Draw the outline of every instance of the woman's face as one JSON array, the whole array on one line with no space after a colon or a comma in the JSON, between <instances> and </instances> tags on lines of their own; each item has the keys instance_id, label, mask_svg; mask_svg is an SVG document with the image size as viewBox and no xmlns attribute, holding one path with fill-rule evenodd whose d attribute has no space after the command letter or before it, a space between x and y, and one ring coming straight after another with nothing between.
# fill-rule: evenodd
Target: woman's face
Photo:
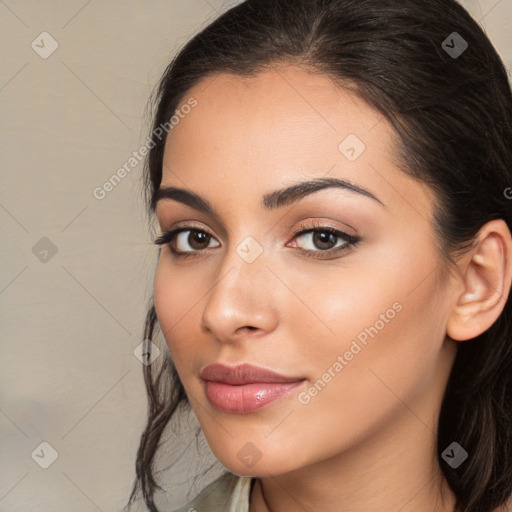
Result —
<instances>
[{"instance_id":1,"label":"woman's face","mask_svg":"<svg viewBox=\"0 0 512 512\"><path fill-rule=\"evenodd\" d=\"M186 204L184 193L158 200L157 215L161 230L188 227L169 244L162 247L154 284L154 298L158 319L185 390L213 452L223 465L238 475L281 474L325 460L393 430L396 442L409 436L430 436L456 350L454 341L444 339L450 308L449 279L440 284L441 262L431 221L435 199L429 189L397 168L392 128L383 117L354 95L336 86L328 77L289 66L244 79L227 73L205 79L190 91L183 104L193 97L198 103L171 130L166 143L161 187L181 188L200 197L212 207L210 213ZM214 362L233 367L245 363L276 372L296 384L261 383L242 386L204 382L201 370ZM327 178L351 184L286 195L264 196L294 185ZM191 256L174 256L170 246Z\"/></svg>"}]
</instances>

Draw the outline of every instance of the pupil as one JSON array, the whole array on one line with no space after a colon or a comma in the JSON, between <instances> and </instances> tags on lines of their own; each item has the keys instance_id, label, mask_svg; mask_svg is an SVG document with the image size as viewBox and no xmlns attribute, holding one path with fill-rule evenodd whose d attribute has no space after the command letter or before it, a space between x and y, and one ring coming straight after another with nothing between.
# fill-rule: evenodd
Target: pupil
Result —
<instances>
[{"instance_id":1,"label":"pupil","mask_svg":"<svg viewBox=\"0 0 512 512\"><path fill-rule=\"evenodd\" d=\"M329 245L329 241L331 238L335 238L334 234L329 232L321 232L318 231L314 233L314 243L318 245L320 249L321 248L328 249L332 247L326 247L321 244L325 244ZM324 235L326 236L321 236Z\"/></svg>"},{"instance_id":2,"label":"pupil","mask_svg":"<svg viewBox=\"0 0 512 512\"><path fill-rule=\"evenodd\" d=\"M191 247L192 247L199 250L205 248L201 246L201 241L203 244L206 240L206 246L208 245L209 241L209 235L206 233L198 231L192 230L191 230L188 241Z\"/></svg>"}]
</instances>

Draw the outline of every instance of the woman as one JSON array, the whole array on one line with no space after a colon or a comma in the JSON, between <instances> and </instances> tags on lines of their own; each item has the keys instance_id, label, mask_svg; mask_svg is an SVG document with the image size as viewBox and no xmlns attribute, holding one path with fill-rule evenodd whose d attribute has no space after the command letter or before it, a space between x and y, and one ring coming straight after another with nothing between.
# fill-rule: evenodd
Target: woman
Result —
<instances>
[{"instance_id":1,"label":"woman","mask_svg":"<svg viewBox=\"0 0 512 512\"><path fill-rule=\"evenodd\" d=\"M148 213L158 219L160 251L144 336L154 340L157 325L168 347L162 364L144 366L150 413L137 456L137 480L130 502L139 488L149 509L155 512L153 462L163 430L183 404L191 406L214 456L228 470L179 511L293 512L298 511L506 512L512 485L512 361L510 292L512 276L512 96L504 65L478 24L453 0L248 0L226 12L192 39L170 64L160 81L145 178Z\"/></svg>"}]
</instances>

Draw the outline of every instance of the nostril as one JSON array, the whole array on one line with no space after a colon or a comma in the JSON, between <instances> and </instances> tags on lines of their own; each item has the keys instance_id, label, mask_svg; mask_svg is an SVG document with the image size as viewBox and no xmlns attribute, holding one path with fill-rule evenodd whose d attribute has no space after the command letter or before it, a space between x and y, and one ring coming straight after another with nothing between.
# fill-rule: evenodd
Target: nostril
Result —
<instances>
[{"instance_id":1,"label":"nostril","mask_svg":"<svg viewBox=\"0 0 512 512\"><path fill-rule=\"evenodd\" d=\"M263 334L262 330L257 327L253 326L246 326L241 328L240 332L245 332L246 334L247 335L251 337Z\"/></svg>"}]
</instances>

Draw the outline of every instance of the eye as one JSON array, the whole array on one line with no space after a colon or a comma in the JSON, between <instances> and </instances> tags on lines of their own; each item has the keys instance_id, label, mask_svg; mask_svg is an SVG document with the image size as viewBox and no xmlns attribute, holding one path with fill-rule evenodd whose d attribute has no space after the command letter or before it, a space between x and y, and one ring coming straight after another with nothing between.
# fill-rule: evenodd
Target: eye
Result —
<instances>
[{"instance_id":1,"label":"eye","mask_svg":"<svg viewBox=\"0 0 512 512\"><path fill-rule=\"evenodd\" d=\"M179 257L185 257L196 253L201 252L209 247L219 247L220 244L211 246L210 242L215 240L211 234L203 230L190 226L182 227L167 231L158 237L154 242L157 245L168 245L172 253Z\"/></svg>"},{"instance_id":2,"label":"eye","mask_svg":"<svg viewBox=\"0 0 512 512\"><path fill-rule=\"evenodd\" d=\"M331 227L319 225L309 226L301 224L294 233L294 240L302 238L306 241L305 247L298 248L300 251L314 258L329 257L352 248L360 241L360 238Z\"/></svg>"}]
</instances>

